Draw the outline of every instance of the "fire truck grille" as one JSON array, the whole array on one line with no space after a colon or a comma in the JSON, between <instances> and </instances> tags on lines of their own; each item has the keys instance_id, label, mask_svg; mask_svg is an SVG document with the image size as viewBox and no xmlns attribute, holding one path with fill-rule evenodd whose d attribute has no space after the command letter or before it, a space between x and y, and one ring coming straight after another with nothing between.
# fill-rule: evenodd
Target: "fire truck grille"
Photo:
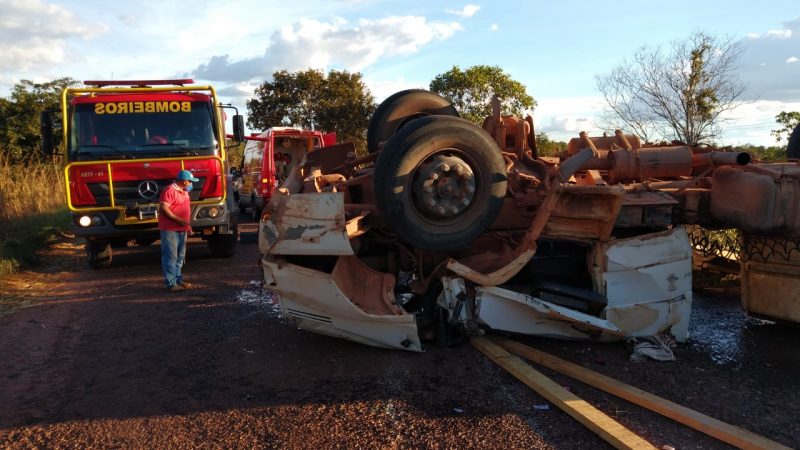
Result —
<instances>
[{"instance_id":1,"label":"fire truck grille","mask_svg":"<svg viewBox=\"0 0 800 450\"><path fill-rule=\"evenodd\" d=\"M118 181L113 184L115 203L118 206L136 207L138 205L142 205L158 203L161 193L172 184L173 178L168 179L163 179L139 181ZM89 183L88 187L97 202L97 206L111 206L109 187L108 183ZM190 193L190 200L197 201L207 178L203 177L198 177L200 181L193 183L193 189Z\"/></svg>"}]
</instances>

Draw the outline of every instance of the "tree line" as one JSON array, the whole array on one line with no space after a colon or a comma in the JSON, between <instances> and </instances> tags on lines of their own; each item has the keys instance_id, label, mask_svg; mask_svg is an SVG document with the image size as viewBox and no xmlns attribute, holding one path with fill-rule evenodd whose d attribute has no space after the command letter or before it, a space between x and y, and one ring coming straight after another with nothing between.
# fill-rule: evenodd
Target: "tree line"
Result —
<instances>
[{"instance_id":1,"label":"tree line","mask_svg":"<svg viewBox=\"0 0 800 450\"><path fill-rule=\"evenodd\" d=\"M744 51L737 41L720 39L702 32L694 32L686 39L674 41L665 47L643 47L607 73L596 75L597 87L605 101L606 107L599 126L610 131L618 128L637 134L646 141L678 141L691 145L714 144L726 119L726 113L742 105L745 88L736 75L736 64ZM362 152L366 147L366 129L371 115L377 106L360 73L335 70L325 71L310 69L296 72L275 71L271 79L260 84L247 102L249 128L261 131L273 126L289 126L337 132L339 142L352 142ZM534 109L536 103L523 84L513 79L498 66L478 65L463 69L456 66L432 79L428 88L452 102L463 118L480 125L485 117L491 114L490 100L495 95L501 98L503 113L521 116ZM0 99L0 160L13 163L35 160L39 157L39 112L59 108L59 95L64 88L77 85L77 80L66 77L46 83L36 83L24 80L14 86L9 97ZM800 112L785 111L775 116L777 128L771 132L779 146L763 148L750 147L765 159L786 158L786 147L779 145L784 141L800 143ZM544 154L558 154L566 145L562 142L552 141L545 133L537 133L537 141Z\"/></svg>"}]
</instances>

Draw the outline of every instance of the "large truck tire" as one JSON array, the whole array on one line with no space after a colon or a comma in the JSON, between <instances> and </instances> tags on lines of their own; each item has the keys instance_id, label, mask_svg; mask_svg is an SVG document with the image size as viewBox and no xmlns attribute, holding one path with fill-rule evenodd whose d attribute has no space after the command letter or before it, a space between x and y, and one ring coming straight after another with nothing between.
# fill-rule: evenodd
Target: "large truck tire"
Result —
<instances>
[{"instance_id":1,"label":"large truck tire","mask_svg":"<svg viewBox=\"0 0 800 450\"><path fill-rule=\"evenodd\" d=\"M398 92L390 96L381 103L371 117L367 132L367 147L369 152L373 153L379 150L379 144L385 141L411 121L420 117L440 115L459 117L458 112L449 101L435 93L420 89L411 89Z\"/></svg>"},{"instance_id":2,"label":"large truck tire","mask_svg":"<svg viewBox=\"0 0 800 450\"><path fill-rule=\"evenodd\" d=\"M253 196L251 199L251 219L255 220L256 222L260 221L261 211L258 207L256 200Z\"/></svg>"},{"instance_id":3,"label":"large truck tire","mask_svg":"<svg viewBox=\"0 0 800 450\"><path fill-rule=\"evenodd\" d=\"M228 258L234 255L237 247L239 233L237 225L235 223L232 225L233 229L233 233L229 234L222 234L216 233L209 236L207 243L213 256L219 258Z\"/></svg>"},{"instance_id":4,"label":"large truck tire","mask_svg":"<svg viewBox=\"0 0 800 450\"><path fill-rule=\"evenodd\" d=\"M91 269L105 269L111 267L112 253L111 243L107 242L96 242L90 241L86 243L87 260L88 264Z\"/></svg>"},{"instance_id":5,"label":"large truck tire","mask_svg":"<svg viewBox=\"0 0 800 450\"><path fill-rule=\"evenodd\" d=\"M788 158L793 159L800 159L800 124L798 124L790 135L787 146L787 154Z\"/></svg>"},{"instance_id":6,"label":"large truck tire","mask_svg":"<svg viewBox=\"0 0 800 450\"><path fill-rule=\"evenodd\" d=\"M463 119L445 116L430 116L415 120L390 138L375 164L374 185L377 209L383 214L387 227L408 244L421 249L433 251L450 251L466 246L486 230L496 218L503 204L507 186L505 163L500 150L493 138L482 129Z\"/></svg>"}]
</instances>

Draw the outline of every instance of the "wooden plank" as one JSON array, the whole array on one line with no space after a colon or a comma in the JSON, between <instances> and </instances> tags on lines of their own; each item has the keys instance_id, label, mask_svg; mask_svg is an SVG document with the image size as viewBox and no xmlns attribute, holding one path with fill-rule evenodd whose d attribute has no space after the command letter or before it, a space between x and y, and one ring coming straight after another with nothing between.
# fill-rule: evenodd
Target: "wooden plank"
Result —
<instances>
[{"instance_id":1,"label":"wooden plank","mask_svg":"<svg viewBox=\"0 0 800 450\"><path fill-rule=\"evenodd\" d=\"M502 348L483 337L473 337L470 342L476 348L501 367L584 425L610 444L619 449L654 449L656 448L601 411L576 396Z\"/></svg>"},{"instance_id":2,"label":"wooden plank","mask_svg":"<svg viewBox=\"0 0 800 450\"><path fill-rule=\"evenodd\" d=\"M506 350L541 365L599 389L651 410L682 424L689 426L722 441L743 449L790 449L781 444L743 429L721 421L619 381L523 344L503 338L491 338L494 342Z\"/></svg>"}]
</instances>

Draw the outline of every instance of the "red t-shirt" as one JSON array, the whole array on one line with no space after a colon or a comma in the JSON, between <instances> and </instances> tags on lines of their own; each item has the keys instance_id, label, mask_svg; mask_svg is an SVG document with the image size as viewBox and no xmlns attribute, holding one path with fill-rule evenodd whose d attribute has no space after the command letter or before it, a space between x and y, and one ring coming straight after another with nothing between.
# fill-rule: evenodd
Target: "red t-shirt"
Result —
<instances>
[{"instance_id":1,"label":"red t-shirt","mask_svg":"<svg viewBox=\"0 0 800 450\"><path fill-rule=\"evenodd\" d=\"M188 223L190 219L191 210L189 193L182 188L173 183L163 191L160 197L160 202L168 207L174 214L183 219ZM158 217L159 229L167 231L191 231L191 225L183 225L161 213Z\"/></svg>"}]
</instances>

